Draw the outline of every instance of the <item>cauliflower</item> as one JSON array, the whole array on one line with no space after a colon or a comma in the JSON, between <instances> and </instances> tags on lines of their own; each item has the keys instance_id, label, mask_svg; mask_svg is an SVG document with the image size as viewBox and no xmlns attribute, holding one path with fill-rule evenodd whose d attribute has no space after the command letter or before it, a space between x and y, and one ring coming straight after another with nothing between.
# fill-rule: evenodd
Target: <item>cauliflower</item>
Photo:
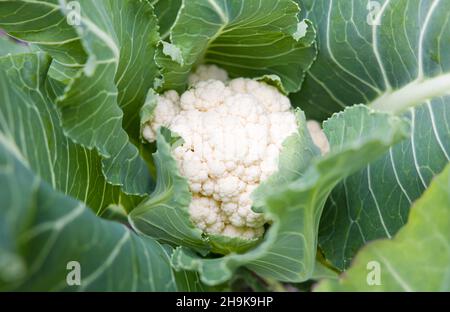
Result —
<instances>
[{"instance_id":1,"label":"cauliflower","mask_svg":"<svg viewBox=\"0 0 450 312\"><path fill-rule=\"evenodd\" d=\"M157 104L153 118L143 129L143 137L151 142L155 141L157 128L164 126L181 136L185 142L173 150L173 154L178 164L180 173L187 178L190 190L193 196L189 209L191 219L195 225L206 233L249 239L259 238L264 232L264 225L267 221L263 214L252 212L251 194L259 184L278 170L278 158L284 140L298 129L297 120L288 98L282 94L274 87L251 79L239 78L227 82L227 73L215 66L201 66L189 79L194 85L180 96L173 90L157 96Z\"/></svg>"},{"instance_id":2,"label":"cauliflower","mask_svg":"<svg viewBox=\"0 0 450 312\"><path fill-rule=\"evenodd\" d=\"M157 133L158 129L162 126L167 127L170 123L173 118L180 112L179 101L179 96L177 92L172 90L165 93L164 96L157 96L157 105L153 113L153 118L150 124L143 128L143 137L147 140L151 142L156 141Z\"/></svg>"},{"instance_id":3,"label":"cauliflower","mask_svg":"<svg viewBox=\"0 0 450 312\"><path fill-rule=\"evenodd\" d=\"M214 80L218 80L224 82L228 81L228 73L224 70L220 68L215 65L200 65L195 72L190 74L188 80L189 85L194 85L199 82L201 81Z\"/></svg>"}]
</instances>

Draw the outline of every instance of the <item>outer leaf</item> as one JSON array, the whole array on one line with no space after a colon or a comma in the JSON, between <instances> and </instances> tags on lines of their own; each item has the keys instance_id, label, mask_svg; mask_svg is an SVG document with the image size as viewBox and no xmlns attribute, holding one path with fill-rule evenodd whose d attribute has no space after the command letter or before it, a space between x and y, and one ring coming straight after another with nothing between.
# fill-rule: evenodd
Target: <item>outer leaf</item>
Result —
<instances>
[{"instance_id":1,"label":"outer leaf","mask_svg":"<svg viewBox=\"0 0 450 312\"><path fill-rule=\"evenodd\" d=\"M312 26L306 22L299 23L297 16L299 9L293 0L268 1L252 0L188 0L184 0L170 34L170 43L164 42L161 47L157 60L162 69L164 83L163 88L181 91L185 88L188 74L195 65L201 63L212 63L217 64L227 70L232 77L259 77L270 74L274 74L280 77L286 91L290 92L299 90L304 77L304 73L310 66L317 53L313 43L315 36Z\"/></svg>"},{"instance_id":2,"label":"outer leaf","mask_svg":"<svg viewBox=\"0 0 450 312\"><path fill-rule=\"evenodd\" d=\"M169 37L171 27L174 23L183 0L156 0L156 3L154 4L155 12L158 18L159 30L160 36L162 40L164 40Z\"/></svg>"},{"instance_id":3,"label":"outer leaf","mask_svg":"<svg viewBox=\"0 0 450 312\"><path fill-rule=\"evenodd\" d=\"M261 238L257 238L246 240L248 239L243 239L239 237L229 237L222 235L207 235L209 244L211 245L211 252L216 254L225 255L232 253L236 253L240 254L244 253L252 248L256 246L261 242Z\"/></svg>"},{"instance_id":4,"label":"outer leaf","mask_svg":"<svg viewBox=\"0 0 450 312\"><path fill-rule=\"evenodd\" d=\"M53 85L46 79L51 60L46 54L41 52L36 54L24 54L4 57L0 59L0 140L13 142L28 167L55 189L84 201L98 214L107 206L113 204L129 210L141 199L123 194L119 187L113 186L107 183L101 171L101 160L97 153L75 144L64 135L56 107L52 102L53 92Z\"/></svg>"},{"instance_id":5,"label":"outer leaf","mask_svg":"<svg viewBox=\"0 0 450 312\"><path fill-rule=\"evenodd\" d=\"M104 26L105 30L114 42L119 50L118 67L114 77L118 91L118 102L124 113L124 126L134 139L138 138L138 117L136 113L144 102L147 89L153 85L153 81L158 72L156 65L153 61L156 43L159 39L157 32L156 19L150 5L146 1L134 0L117 1L105 0L95 4L90 1L77 1L82 16L88 18L92 14L101 12L103 8L106 14L99 19L90 18L96 26ZM26 1L1 1L0 12L3 12L0 24L13 35L39 44L40 48L47 52L55 59L50 70L50 75L68 83L71 79L85 64L92 52L85 45L86 38L77 35L75 11L79 8L69 1L43 1L31 3ZM20 17L23 23L13 23ZM61 4L58 8L51 4Z\"/></svg>"},{"instance_id":6,"label":"outer leaf","mask_svg":"<svg viewBox=\"0 0 450 312\"><path fill-rule=\"evenodd\" d=\"M122 128L122 108L125 113L124 125L137 143L139 127L137 111L144 102L147 90L152 85L157 72L153 57L157 40L156 18L149 3L145 1L78 1L81 11L80 26L70 26L68 22L75 14L64 1L42 1L38 2L20 1L0 1L1 26L10 31L11 35L36 43L55 58L52 73L60 72L51 76L67 83L65 93L59 97L57 102L60 109L65 132L74 140L90 148L96 148L104 158L104 173L112 184L121 185L128 193L143 194L151 190L152 184L146 165L139 155L138 149L129 142L127 134Z\"/></svg>"},{"instance_id":7,"label":"outer leaf","mask_svg":"<svg viewBox=\"0 0 450 312\"><path fill-rule=\"evenodd\" d=\"M30 52L30 48L27 45L16 42L11 38L8 38L6 35L2 34L1 29L0 32L0 56L4 56L8 54L8 53L15 54L22 53L26 53Z\"/></svg>"},{"instance_id":8,"label":"outer leaf","mask_svg":"<svg viewBox=\"0 0 450 312\"><path fill-rule=\"evenodd\" d=\"M267 292L271 291L268 286L263 283L261 279L257 275L250 271L246 269L241 269L236 271L229 283L231 291L238 292L246 291L259 292Z\"/></svg>"},{"instance_id":9,"label":"outer leaf","mask_svg":"<svg viewBox=\"0 0 450 312\"><path fill-rule=\"evenodd\" d=\"M334 271L320 262L318 260L315 265L315 269L313 273L312 278L313 280L317 280L326 278L331 279L333 280L338 278L338 273Z\"/></svg>"},{"instance_id":10,"label":"outer leaf","mask_svg":"<svg viewBox=\"0 0 450 312\"><path fill-rule=\"evenodd\" d=\"M167 251L155 241L149 238L140 238L123 225L109 221L105 221L97 217L81 203L52 190L49 186L31 173L24 157L13 142L1 136L0 145L0 197L2 201L0 208L0 290L31 291L83 291L121 291L125 290L174 291L178 289L177 280L181 281L181 273L177 273L177 278L172 272ZM70 280L68 273L74 272L73 261L79 262L80 268L81 285L69 286L66 279ZM184 279L181 285L184 290L191 283Z\"/></svg>"},{"instance_id":11,"label":"outer leaf","mask_svg":"<svg viewBox=\"0 0 450 312\"><path fill-rule=\"evenodd\" d=\"M139 114L136 114L145 102L148 89L153 87L154 79L159 73L157 66L154 60L156 49L156 45L159 40L157 25L157 20L152 8L146 1L110 1L108 11L110 12L111 20L115 30L111 34L111 38L117 36L116 42L120 50L120 55L118 61L118 67L115 76L115 80L118 91L118 103L124 114L123 121L123 125L134 142L138 142L140 134L139 121Z\"/></svg>"},{"instance_id":12,"label":"outer leaf","mask_svg":"<svg viewBox=\"0 0 450 312\"><path fill-rule=\"evenodd\" d=\"M383 108L389 111L401 111L415 105L424 103L427 99L447 94L450 87L450 57L446 51L450 48L450 44L447 39L450 35L449 19L450 3L444 0L431 1L423 0L384 0L369 3L362 0L295 0L305 8L305 16L313 21L317 26L320 55L309 72L304 87L293 99L302 107L311 118L323 119L346 106L358 103L371 103L379 109Z\"/></svg>"},{"instance_id":13,"label":"outer leaf","mask_svg":"<svg viewBox=\"0 0 450 312\"><path fill-rule=\"evenodd\" d=\"M450 291L450 166L447 166L443 173L437 177L419 200L412 207L408 222L398 233L393 240L381 240L369 244L359 252L349 270L338 281L326 280L320 283L316 290L321 291ZM371 269L375 273L373 264L379 264L380 285L371 284L367 281L375 281L369 274Z\"/></svg>"},{"instance_id":14,"label":"outer leaf","mask_svg":"<svg viewBox=\"0 0 450 312\"><path fill-rule=\"evenodd\" d=\"M369 240L385 237L392 237L405 222L412 202L417 199L426 188L434 176L442 170L450 159L450 97L445 95L450 89L450 40L450 2L443 0L432 1L422 0L387 0L372 2L360 0L298 0L306 10L305 16L314 22L318 29L319 57L309 72L301 92L293 96L292 100L304 109L309 118L323 119L333 112L356 103L370 103L375 108L401 113L405 111L412 124L412 134L411 139L393 147L384 157L350 178L336 188L326 206L320 228L320 244L326 256L338 269L345 269L358 249ZM373 19L378 11L380 20Z\"/></svg>"},{"instance_id":15,"label":"outer leaf","mask_svg":"<svg viewBox=\"0 0 450 312\"><path fill-rule=\"evenodd\" d=\"M49 53L55 60L50 69L50 75L59 80L67 82L81 69L87 60L88 56L82 45L82 43L75 30L67 21L73 20L74 14L72 14L72 19L67 19L63 16L58 7L59 0L43 1L8 1L2 0L0 3L0 27L7 31L12 36L32 43L41 44L40 48Z\"/></svg>"},{"instance_id":16,"label":"outer leaf","mask_svg":"<svg viewBox=\"0 0 450 312\"><path fill-rule=\"evenodd\" d=\"M328 136L342 137L342 141L332 140L331 153L322 158L317 158L303 174L295 180L285 185L273 188L264 199L265 212L273 222L265 237L263 242L254 249L242 255L231 254L222 258L210 259L204 259L200 258L190 251L184 248L177 248L172 256L175 267L198 271L203 281L208 284L215 284L227 280L238 267L245 266L265 278L272 278L283 281L300 282L309 279L313 273L316 254L318 224L325 201L334 186L343 178L359 169L386 151L389 147L407 134L407 124L404 120L385 114L372 112L363 105L347 109L344 113L336 115L326 123L325 130Z\"/></svg>"}]
</instances>

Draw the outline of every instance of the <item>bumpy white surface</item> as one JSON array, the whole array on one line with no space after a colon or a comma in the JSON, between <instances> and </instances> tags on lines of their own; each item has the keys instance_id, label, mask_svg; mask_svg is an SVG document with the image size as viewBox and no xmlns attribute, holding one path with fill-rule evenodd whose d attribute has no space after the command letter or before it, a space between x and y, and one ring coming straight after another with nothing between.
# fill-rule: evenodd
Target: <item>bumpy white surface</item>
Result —
<instances>
[{"instance_id":1,"label":"bumpy white surface","mask_svg":"<svg viewBox=\"0 0 450 312\"><path fill-rule=\"evenodd\" d=\"M228 73L224 70L220 68L215 65L201 65L199 66L198 66L195 72L190 74L188 79L188 83L191 87L192 86L201 81L214 80L218 80L224 82L228 81Z\"/></svg>"},{"instance_id":2,"label":"bumpy white surface","mask_svg":"<svg viewBox=\"0 0 450 312\"><path fill-rule=\"evenodd\" d=\"M156 141L156 134L158 130L161 126L168 127L173 119L180 111L179 101L180 99L178 93L172 90L167 92L162 95L157 95L157 105L153 113L153 117L152 121L145 126L143 130L143 137L150 142Z\"/></svg>"},{"instance_id":3,"label":"bumpy white surface","mask_svg":"<svg viewBox=\"0 0 450 312\"><path fill-rule=\"evenodd\" d=\"M297 130L298 126L288 98L283 95L275 88L264 83L248 79L241 78L230 81L228 85L219 80L200 81L178 98L173 90L159 97L154 119L144 130L144 137L150 141L155 141L155 132L162 124L184 138L184 144L174 149L173 154L178 163L181 174L187 178L193 197L189 210L193 222L206 233L251 239L262 235L266 221L263 214L254 213L251 209L252 203L250 195L255 188L278 169L278 158L283 141Z\"/></svg>"}]
</instances>

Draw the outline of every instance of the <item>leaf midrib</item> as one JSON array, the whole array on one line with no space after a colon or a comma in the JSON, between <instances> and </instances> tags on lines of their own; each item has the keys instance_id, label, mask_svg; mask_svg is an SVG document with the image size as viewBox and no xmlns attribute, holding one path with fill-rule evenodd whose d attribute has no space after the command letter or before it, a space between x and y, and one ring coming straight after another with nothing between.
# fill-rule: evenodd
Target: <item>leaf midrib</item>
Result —
<instances>
[{"instance_id":1,"label":"leaf midrib","mask_svg":"<svg viewBox=\"0 0 450 312\"><path fill-rule=\"evenodd\" d=\"M433 98L446 95L446 94L450 95L450 73L439 75L432 78L428 78L412 81L401 88L390 92L386 92L377 98L369 104L373 108L382 111L390 112L398 114L403 112L412 107L422 104L427 100Z\"/></svg>"}]
</instances>

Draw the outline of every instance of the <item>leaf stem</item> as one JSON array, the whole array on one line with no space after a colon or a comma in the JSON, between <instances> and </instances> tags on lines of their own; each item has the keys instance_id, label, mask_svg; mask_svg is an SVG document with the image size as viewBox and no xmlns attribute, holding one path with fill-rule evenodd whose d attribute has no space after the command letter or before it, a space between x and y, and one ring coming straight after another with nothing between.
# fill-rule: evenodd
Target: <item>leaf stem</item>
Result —
<instances>
[{"instance_id":1,"label":"leaf stem","mask_svg":"<svg viewBox=\"0 0 450 312\"><path fill-rule=\"evenodd\" d=\"M450 95L450 74L444 74L433 78L427 78L419 80L416 80L395 91L383 94L382 96L378 98L369 105L376 110L391 112L396 114L401 113L412 107L422 104L427 100L431 98L448 94Z\"/></svg>"}]
</instances>

